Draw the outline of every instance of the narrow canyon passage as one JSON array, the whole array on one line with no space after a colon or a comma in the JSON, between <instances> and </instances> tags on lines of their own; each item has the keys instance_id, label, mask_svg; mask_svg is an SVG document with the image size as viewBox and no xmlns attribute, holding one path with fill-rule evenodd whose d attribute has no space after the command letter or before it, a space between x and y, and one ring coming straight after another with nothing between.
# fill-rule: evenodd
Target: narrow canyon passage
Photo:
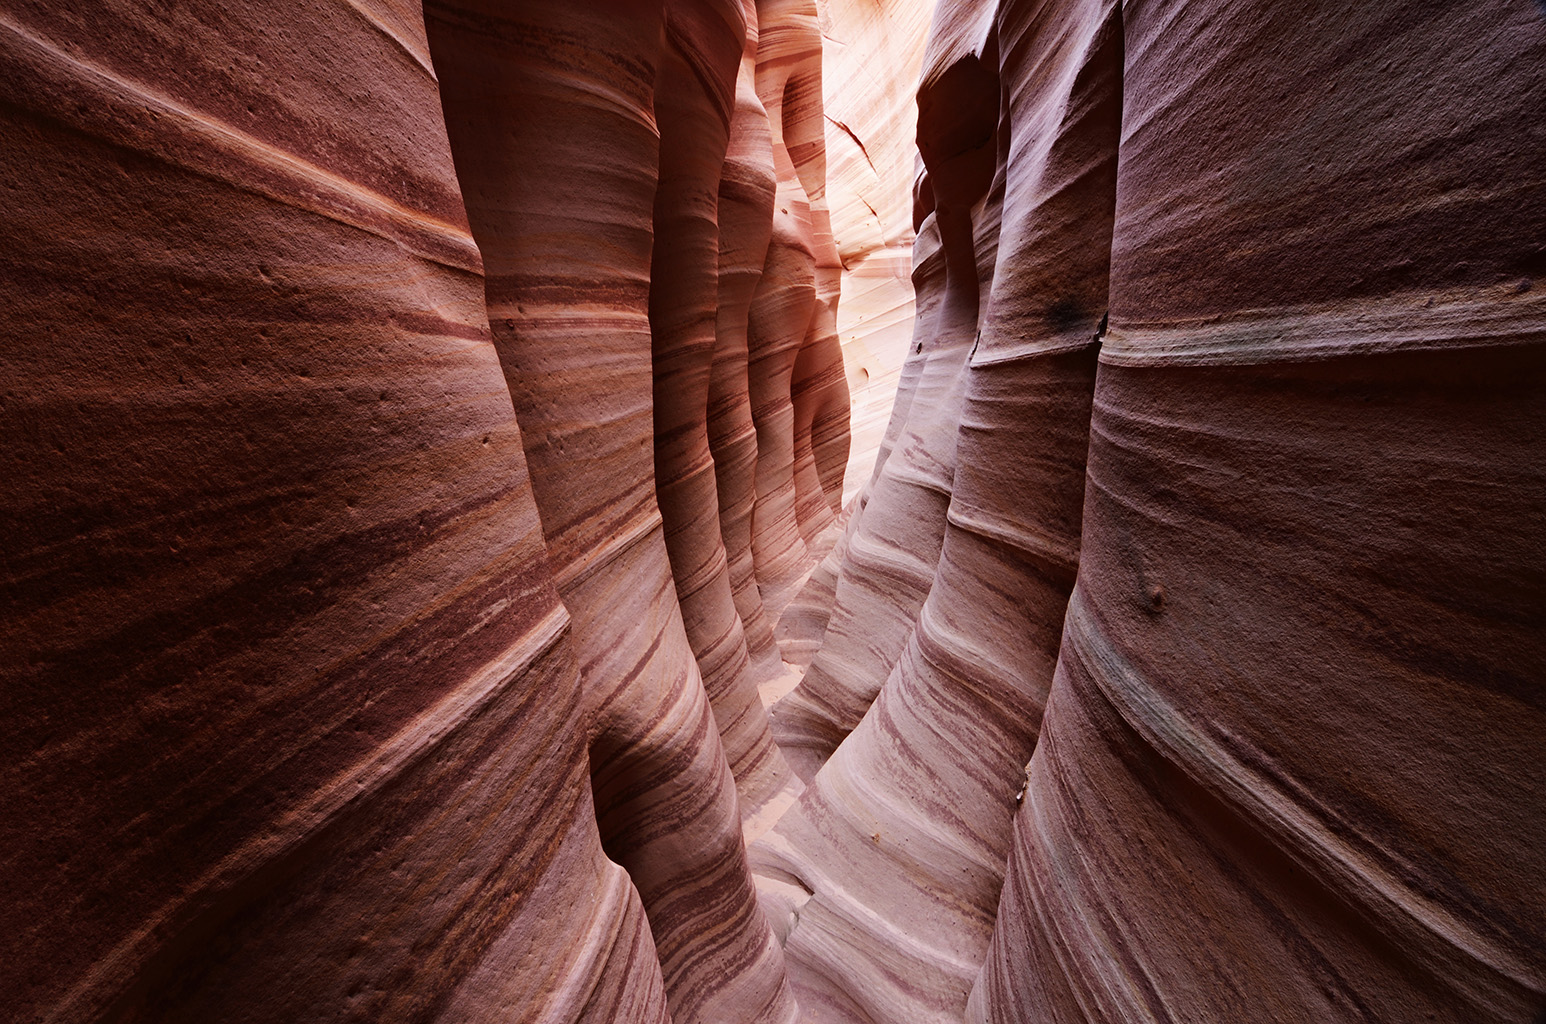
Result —
<instances>
[{"instance_id":1,"label":"narrow canyon passage","mask_svg":"<svg viewBox=\"0 0 1546 1024\"><path fill-rule=\"evenodd\" d=\"M0 331L0 702L0 1004L14 1021L759 1024L1538 1023L1546 1019L1546 108L1546 9L1534 0L1284 5L1252 0L330 0L315 3L10 0L0 5Z\"/></svg>"}]
</instances>

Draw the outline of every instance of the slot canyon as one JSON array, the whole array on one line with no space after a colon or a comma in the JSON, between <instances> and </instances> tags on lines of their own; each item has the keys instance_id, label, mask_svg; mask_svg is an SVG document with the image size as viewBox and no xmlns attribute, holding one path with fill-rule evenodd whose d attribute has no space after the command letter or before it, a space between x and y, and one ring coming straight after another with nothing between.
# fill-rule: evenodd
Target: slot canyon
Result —
<instances>
[{"instance_id":1,"label":"slot canyon","mask_svg":"<svg viewBox=\"0 0 1546 1024\"><path fill-rule=\"evenodd\" d=\"M0 530L0 1018L17 1022L567 1024L1536 1024L1546 1023L1546 2L1420 0L440 0L0 0Z\"/></svg>"}]
</instances>

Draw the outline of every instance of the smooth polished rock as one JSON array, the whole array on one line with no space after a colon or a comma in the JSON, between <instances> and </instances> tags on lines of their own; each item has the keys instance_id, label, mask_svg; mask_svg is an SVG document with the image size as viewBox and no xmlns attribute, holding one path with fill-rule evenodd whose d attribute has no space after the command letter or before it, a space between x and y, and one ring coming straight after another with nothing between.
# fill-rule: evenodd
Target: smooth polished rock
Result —
<instances>
[{"instance_id":1,"label":"smooth polished rock","mask_svg":"<svg viewBox=\"0 0 1546 1024\"><path fill-rule=\"evenodd\" d=\"M758 455L758 435L752 412L748 371L748 323L753 295L762 276L770 245L776 181L768 119L755 87L759 33L756 7L752 0L742 0L748 30L739 70L727 149L718 191L719 256L715 355L712 369L708 413L709 442L715 465L720 524L733 593L756 676L760 680L779 674L778 651L774 644L773 624L766 615L757 581L752 539Z\"/></svg>"},{"instance_id":2,"label":"smooth polished rock","mask_svg":"<svg viewBox=\"0 0 1546 1024\"><path fill-rule=\"evenodd\" d=\"M650 315L654 376L653 412L656 492L684 624L739 792L741 819L750 819L797 782L774 743L753 673L744 630L734 598L719 516L720 505L708 423L711 382L715 359L719 264L718 199L729 139L736 78L749 37L746 15L756 10L728 0L673 0L667 5L666 44L657 75L654 110L661 137L660 178L655 196L653 250L650 269Z\"/></svg>"},{"instance_id":3,"label":"smooth polished rock","mask_svg":"<svg viewBox=\"0 0 1546 1024\"><path fill-rule=\"evenodd\" d=\"M1539 683L1546 665L1540 550L1546 311L1536 289L1546 211L1540 108L1546 25L1529 5L1403 3L1353 12L1316 3L1292 13L1270 4L1125 5L1126 61L1110 316L1094 400L1080 567L1046 719L1017 830L992 953L974 998L972 1020L1126 1021L1162 1006L1177 1019L1525 1021L1546 1008L1546 898L1542 892L1546 722Z\"/></svg>"},{"instance_id":4,"label":"smooth polished rock","mask_svg":"<svg viewBox=\"0 0 1546 1024\"><path fill-rule=\"evenodd\" d=\"M902 652L871 706L757 854L811 890L786 943L795 988L812 1020L960 1021L990 942L1019 793L1050 689L1066 604L1076 571L1097 335L1104 314L1114 207L1121 57L1120 25L1114 3L1074 2L1055 9L1045 4L999 5L993 45L1007 106L1000 116L1018 127L999 153L1008 196L1037 196L1037 203L1005 204L978 340L957 379L955 467L938 563Z\"/></svg>"},{"instance_id":5,"label":"smooth polished rock","mask_svg":"<svg viewBox=\"0 0 1546 1024\"><path fill-rule=\"evenodd\" d=\"M0 691L6 723L0 756L0 946L7 1017L51 1021L540 1020L666 1022L668 1015L653 940L629 878L603 854L590 797L586 718L566 615L554 590L519 433L484 313L481 262L467 225L419 14L367 4L283 9L191 2L153 11L137 4L14 7L1 17L1 253L5 563L0 590Z\"/></svg>"},{"instance_id":6,"label":"smooth polished rock","mask_svg":"<svg viewBox=\"0 0 1546 1024\"><path fill-rule=\"evenodd\" d=\"M845 507L870 478L907 357L915 313L911 275L914 229L911 204L916 154L916 89L934 3L930 0L827 0L821 8L827 163L826 194L842 271L842 296L836 323L851 395L851 448L843 499Z\"/></svg>"},{"instance_id":7,"label":"smooth polished rock","mask_svg":"<svg viewBox=\"0 0 1546 1024\"><path fill-rule=\"evenodd\" d=\"M1542 18L1530 6L1406 4L1346 17L1328 4L1290 13L1267 4L942 4L929 51L978 54L980 64L925 65L924 99L992 74L1003 87L1004 212L974 352L950 375L926 360L899 394L884 460L847 539L826 622L815 592L791 606L791 641L817 652L802 684L775 709L775 732L810 783L800 801L751 853L805 1013L830 1021L967 1020L1532 1020L1546 1008L1542 866L1542 676L1541 473L1544 320L1538 287L1545 138L1528 109L1541 101ZM919 119L929 175L914 216L953 246L951 133L970 122L964 91ZM891 510L928 506L886 495L887 477L949 449L941 540ZM964 321L960 300L933 306L926 278L918 291L926 342ZM917 427L960 392L932 443Z\"/></svg>"},{"instance_id":8,"label":"smooth polished rock","mask_svg":"<svg viewBox=\"0 0 1546 1024\"><path fill-rule=\"evenodd\" d=\"M759 5L759 45L756 85L768 118L776 179L772 235L762 276L753 295L749 324L749 383L758 439L753 552L766 613L775 621L817 560L808 547L830 526L841 507L842 473L848 457L848 398L834 322L840 283L840 266L825 198L825 144L822 110L821 38L814 0L767 0Z\"/></svg>"},{"instance_id":9,"label":"smooth polished rock","mask_svg":"<svg viewBox=\"0 0 1546 1024\"><path fill-rule=\"evenodd\" d=\"M991 62L990 10L968 9L961 18L982 31L965 31L948 18L931 40L920 97L920 143L929 174L923 179L943 259L942 297L927 321L929 335L914 342L928 358L909 394L896 445L877 474L836 582L833 610L821 645L800 685L773 708L774 733L795 771L808 782L845 736L857 726L904 649L931 584L946 527L966 362L976 342L981 294L991 279L1003 190L1003 174L996 174L999 127L999 83ZM928 249L920 249L920 266L927 265ZM933 237L919 235L925 247Z\"/></svg>"},{"instance_id":10,"label":"smooth polished rock","mask_svg":"<svg viewBox=\"0 0 1546 1024\"><path fill-rule=\"evenodd\" d=\"M650 276L660 157L654 102L657 74L723 34L712 19L740 21L740 9L629 3L576 5L531 2L432 7L430 24L459 178L487 271L486 288L495 341L522 426L536 495L560 593L570 611L591 723L592 772L601 831L609 853L627 869L641 895L659 955L673 1021L788 1021L796 1011L784 980L782 953L758 907L742 844L737 793L684 624L656 495ZM718 103L729 104L728 80L740 52L739 37L720 46L726 76ZM705 238L696 257L680 270L703 275L718 249ZM675 19L700 12L708 19L703 41ZM672 174L690 172L693 155L684 151L666 162ZM711 354L712 336L702 331L701 356ZM657 293L663 317L679 313ZM669 120L690 112L663 106ZM663 358L676 342L662 335ZM710 125L728 124L726 109Z\"/></svg>"}]
</instances>

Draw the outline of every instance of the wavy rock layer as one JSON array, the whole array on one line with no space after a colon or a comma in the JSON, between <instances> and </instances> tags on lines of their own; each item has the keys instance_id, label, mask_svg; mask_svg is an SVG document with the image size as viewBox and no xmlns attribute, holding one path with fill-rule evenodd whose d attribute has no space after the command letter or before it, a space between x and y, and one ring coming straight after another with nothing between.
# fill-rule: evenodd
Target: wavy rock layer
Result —
<instances>
[{"instance_id":1,"label":"wavy rock layer","mask_svg":"<svg viewBox=\"0 0 1546 1024\"><path fill-rule=\"evenodd\" d=\"M1546 24L1527 6L1409 4L1347 16L1318 6L1291 15L1268 4L1127 6L1122 152L1111 273L1111 325L1094 398L1080 570L1025 810L1019 817L997 935L974 1007L980 1019L1123 1020L1163 1010L1176 1019L1218 1019L1247 1002L1279 1020L1529 1020L1546 1006L1546 897L1540 885L1546 776L1535 751L1546 739L1540 688L1546 643L1538 549L1546 477L1539 459L1546 311L1534 288L1543 218L1541 80L1519 74L1546 58Z\"/></svg>"},{"instance_id":2,"label":"wavy rock layer","mask_svg":"<svg viewBox=\"0 0 1546 1024\"><path fill-rule=\"evenodd\" d=\"M32 8L0 20L5 184L0 272L6 303L3 517L8 535L0 635L5 714L1 856L7 1012L16 1020L508 1019L666 1021L665 997L650 931L629 878L604 856L591 802L581 681L552 579L517 425L484 315L480 258L467 228L421 22L383 9L338 7L289 21L245 6L189 4L153 17L125 3L83 15Z\"/></svg>"},{"instance_id":3,"label":"wavy rock layer","mask_svg":"<svg viewBox=\"0 0 1546 1024\"><path fill-rule=\"evenodd\" d=\"M808 788L752 853L804 1012L820 1021L1533 1020L1546 1010L1546 781L1537 752L1545 740L1542 532L1546 314L1539 297L1546 141L1539 123L1546 24L1530 4L1404 4L1350 16L1329 6L948 1L937 10L920 90L919 144L929 172L918 202L918 326L877 473L836 560L830 621L797 602L801 643L818 647L803 682L775 708L774 729ZM963 186L977 91L999 103L995 161L1004 195L997 234L983 232L994 194L963 225L955 204L984 194ZM925 350L976 329L971 349L948 367Z\"/></svg>"},{"instance_id":4,"label":"wavy rock layer","mask_svg":"<svg viewBox=\"0 0 1546 1024\"><path fill-rule=\"evenodd\" d=\"M767 115L776 180L772 232L763 273L753 294L748 323L749 388L758 441L752 551L766 611L775 619L800 586L812 560L808 546L830 525L841 500L841 481L832 489L824 476L835 467L839 477L847 459L847 430L829 436L833 421L847 422L847 394L835 332L835 307L840 269L824 197L825 152L821 110L821 46L813 0L770 0L759 5L759 45L755 86Z\"/></svg>"},{"instance_id":5,"label":"wavy rock layer","mask_svg":"<svg viewBox=\"0 0 1546 1024\"><path fill-rule=\"evenodd\" d=\"M735 102L734 88L748 39L756 39L755 10L736 5L679 4L668 8L666 55L657 78L655 112L661 135L661 177L655 200L653 253L650 277L650 314L654 361L654 416L657 495L666 527L666 541L685 625L741 796L743 816L750 817L795 781L775 744L753 674L745 633L736 604L720 523L720 503L709 431L709 399L717 345L720 251L717 206Z\"/></svg>"},{"instance_id":6,"label":"wavy rock layer","mask_svg":"<svg viewBox=\"0 0 1546 1024\"><path fill-rule=\"evenodd\" d=\"M846 507L870 478L910 346L915 310L911 271L914 230L911 201L916 159L916 87L933 4L922 0L828 0L821 7L827 162L827 198L842 270L842 299L836 321L852 398L852 443L843 501Z\"/></svg>"},{"instance_id":7,"label":"wavy rock layer","mask_svg":"<svg viewBox=\"0 0 1546 1024\"><path fill-rule=\"evenodd\" d=\"M1006 184L984 202L964 285L948 276L943 307L984 307L969 363L958 362L945 399L925 402L949 423L889 456L862 527L916 554L935 553L922 593L903 602L896 581L869 589L870 606L840 603L826 644L802 690L823 665L822 656L859 636L876 637L874 607L884 600L898 641L872 655L889 673L877 694L845 692L850 734L758 851L759 863L812 891L787 942L797 992L806 1011L823 1020L959 1020L990 940L1023 765L1031 756L1053 674L1064 611L1076 569L1097 332L1104 309L1114 198L1121 59L1119 23L1111 3L1036 9L1037 32L1028 31L1030 8L1003 8L983 51L1000 54L998 75L980 75L983 112L1000 120L999 172ZM899 502L895 515L878 510L894 472L917 464L919 450L955 455L936 532L919 537L920 502ZM931 182L952 183L950 166L932 145ZM997 195L1038 197L994 219ZM932 105L952 81L948 70L924 89ZM979 254L994 269L977 302ZM953 54L958 78L980 58ZM957 331L969 336L979 322L962 317Z\"/></svg>"},{"instance_id":8,"label":"wavy rock layer","mask_svg":"<svg viewBox=\"0 0 1546 1024\"><path fill-rule=\"evenodd\" d=\"M742 822L793 798L793 780L771 740L744 638L761 600L751 550L759 441L781 456L796 541L833 521L846 457L847 399L833 325L837 263L823 205L819 45L812 7L776 11L786 37L770 51L798 152L777 166L759 101L755 5L711 0L575 5L454 2L273 11L198 3L153 16L123 3L84 16L32 7L0 18L0 43L18 73L3 85L5 418L7 552L0 647L7 721L3 768L6 959L0 982L18 1019L788 1021L796 1016L779 946L757 902L742 843ZM720 343L720 193L731 195L725 285L745 308L764 273L775 186L799 201L787 227L806 304L783 337L759 336L787 365L754 411L744 341ZM761 618L757 651L778 670L770 623ZM803 576L806 554L779 568Z\"/></svg>"},{"instance_id":9,"label":"wavy rock layer","mask_svg":"<svg viewBox=\"0 0 1546 1024\"><path fill-rule=\"evenodd\" d=\"M876 474L836 582L833 611L821 647L799 687L775 706L775 733L797 772L807 781L863 716L907 641L932 579L943 537L953 475L964 364L976 337L981 280L991 268L1002 197L1002 177L991 201L998 116L998 83L981 59L983 36L937 33L927 59L920 99L920 136L929 173L922 186L931 196L933 226L942 251L943 293L925 336L914 343L927 360L909 391L905 423L899 425L897 442ZM967 11L982 23L980 10Z\"/></svg>"},{"instance_id":10,"label":"wavy rock layer","mask_svg":"<svg viewBox=\"0 0 1546 1024\"><path fill-rule=\"evenodd\" d=\"M792 1016L780 951L758 910L742 847L737 794L677 597L685 590L700 651L713 672L724 725L742 765L756 752L736 715L737 654L714 649L735 633L715 634L715 596L697 585L704 561L716 568L718 530L693 536L695 515L718 508L707 470L706 402L713 343L710 321L683 299L683 289L712 282L718 244L705 229L713 209L691 203L703 163L723 162L730 90L745 28L739 7L708 4L590 6L535 3L448 11L432 20L452 141L474 231L487 261L488 305L515 408L528 430L528 459L561 594L571 613L592 725L592 767L602 836L639 888L657 945L674 1021L723 1019L780 1020ZM674 526L670 545L656 501L657 478ZM651 257L656 224L673 248ZM672 97L652 106L656 85L671 86ZM669 157L660 156L656 130L675 145ZM674 401L654 402L657 376ZM672 546L678 566L694 574L672 577ZM583 39L583 48L555 45L563 39Z\"/></svg>"},{"instance_id":11,"label":"wavy rock layer","mask_svg":"<svg viewBox=\"0 0 1546 1024\"><path fill-rule=\"evenodd\" d=\"M772 622L763 605L753 554L753 517L757 500L758 433L750 398L748 329L751 305L769 253L776 186L770 126L755 84L760 33L756 8L748 1L742 5L749 25L738 74L727 151L719 183L717 215L719 253L715 342L706 425L715 469L721 533L733 595L758 680L779 674Z\"/></svg>"},{"instance_id":12,"label":"wavy rock layer","mask_svg":"<svg viewBox=\"0 0 1546 1024\"><path fill-rule=\"evenodd\" d=\"M112 0L88 15L28 2L1 16L0 258L4 573L1 578L0 987L18 1020L731 1022L1536 1021L1546 1012L1546 553L1546 174L1546 15L1525 0L1294 6L1251 0L944 0L922 45L913 7L806 0L441 0L272 9L197 1L153 12ZM884 435L851 442L850 407L874 356L899 387ZM898 248L911 243L917 300L905 354L875 355L901 338ZM893 116L916 67L918 167ZM842 273L876 282L840 315ZM844 465L874 440L874 470L845 482Z\"/></svg>"}]
</instances>

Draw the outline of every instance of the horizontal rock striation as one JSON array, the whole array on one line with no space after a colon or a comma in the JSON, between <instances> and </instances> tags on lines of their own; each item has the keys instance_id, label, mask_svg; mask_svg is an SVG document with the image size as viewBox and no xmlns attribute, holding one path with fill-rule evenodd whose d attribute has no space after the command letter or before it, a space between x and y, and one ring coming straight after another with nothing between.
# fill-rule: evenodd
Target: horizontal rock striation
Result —
<instances>
[{"instance_id":1,"label":"horizontal rock striation","mask_svg":"<svg viewBox=\"0 0 1546 1024\"><path fill-rule=\"evenodd\" d=\"M1412 2L1349 16L1318 5L1292 15L1268 4L1127 6L1123 125L1111 275L1111 322L1095 390L1079 575L988 963L972 1019L1125 1020L1162 1011L1178 1020L1251 1014L1282 1020L1529 1021L1546 1008L1546 899L1540 886L1545 779L1537 750L1546 736L1538 682L1546 652L1538 539L1546 487L1540 459L1544 305L1536 298L1543 216L1541 79L1519 73L1546 57L1541 12L1503 3L1463 8Z\"/></svg>"},{"instance_id":2,"label":"horizontal rock striation","mask_svg":"<svg viewBox=\"0 0 1546 1024\"><path fill-rule=\"evenodd\" d=\"M261 9L246 3L70 7L29 1L0 14L0 242L0 526L0 882L0 993L23 1021L842 1022L1420 1021L1519 1024L1546 1019L1546 290L1546 13L1526 0L1282 6L1255 0L941 0L932 17L904 0L440 0ZM897 385L883 433L874 389Z\"/></svg>"},{"instance_id":3,"label":"horizontal rock striation","mask_svg":"<svg viewBox=\"0 0 1546 1024\"><path fill-rule=\"evenodd\" d=\"M808 780L863 716L906 643L931 582L943 536L953 474L963 368L976 336L981 279L991 269L1003 183L992 200L998 118L998 77L984 67L981 52L990 40L987 32L953 34L937 29L926 62L920 97L920 136L929 173L923 185L929 192L944 279L940 304L928 321L929 335L914 342L927 359L908 395L905 420L897 429L898 440L878 469L836 582L833 611L820 649L800 685L774 708L775 733L796 771ZM979 27L989 22L981 10L968 10Z\"/></svg>"},{"instance_id":4,"label":"horizontal rock striation","mask_svg":"<svg viewBox=\"0 0 1546 1024\"><path fill-rule=\"evenodd\" d=\"M757 497L758 436L750 398L748 330L751 304L763 272L770 246L776 186L770 126L755 84L760 33L756 6L748 1L743 6L748 26L737 81L727 149L719 184L717 215L719 253L716 318L716 339L707 415L709 441L715 469L720 525L734 599L756 678L760 681L779 675L779 659L769 614L765 612L757 580L753 547L753 518Z\"/></svg>"},{"instance_id":5,"label":"horizontal rock striation","mask_svg":"<svg viewBox=\"0 0 1546 1024\"><path fill-rule=\"evenodd\" d=\"M804 136L779 185L805 204L790 222L805 306L765 348L788 355L782 377L754 382L774 421L754 423L743 324L721 344L719 194L733 197L724 286L744 312L763 273L778 170L758 98L756 5L712 0L586 5L448 0L425 8L361 3L275 13L199 2L161 13L115 3L89 17L32 4L0 17L0 44L18 71L0 89L4 133L5 461L10 473L0 652L7 717L3 779L6 957L0 984L22 1020L788 1021L796 1016L779 945L757 902L741 835L792 798L794 783L769 735L741 615L753 622L765 677L780 671L750 552L758 440L783 457L794 534L836 511L848 405L832 325L836 260L821 210L822 149ZM819 39L802 28L779 49L801 121L820 125ZM799 547L781 570L798 579L810 560Z\"/></svg>"},{"instance_id":6,"label":"horizontal rock striation","mask_svg":"<svg viewBox=\"0 0 1546 1024\"><path fill-rule=\"evenodd\" d=\"M745 28L740 7L705 3L574 7L556 2L430 10L452 142L475 236L486 259L488 303L502 365L527 436L528 461L560 592L571 614L591 724L592 771L603 841L639 887L658 950L673 1020L791 1020L794 1009L784 985L782 955L756 903L742 845L738 796L677 596L686 590L701 653L710 655L723 720L741 767L755 769L755 738L740 730L735 684L742 665L714 650L715 607L697 584L704 553L715 568L717 532L693 536L695 515L717 509L717 497L690 484L707 482L707 376L714 346L709 319L683 306L682 288L717 266L717 241L703 226L712 206L692 206L693 194L718 192L695 182L701 163L723 162L730 90ZM694 573L676 579L656 486L672 516L677 565ZM672 156L662 159L657 131L676 143ZM675 94L655 108L657 82ZM655 402L657 377L673 402ZM654 251L657 229L674 249Z\"/></svg>"},{"instance_id":7,"label":"horizontal rock striation","mask_svg":"<svg viewBox=\"0 0 1546 1024\"><path fill-rule=\"evenodd\" d=\"M0 17L5 60L0 285L5 295L4 562L0 655L5 720L0 786L4 943L0 980L10 1019L167 1021L377 1019L667 1021L654 943L633 884L603 853L590 796L586 719L567 614L556 597L518 427L484 314L481 259L468 230L421 21L384 9L342 6L284 12L194 2L156 13L123 3L84 13L33 6Z\"/></svg>"},{"instance_id":8,"label":"horizontal rock striation","mask_svg":"<svg viewBox=\"0 0 1546 1024\"><path fill-rule=\"evenodd\" d=\"M756 38L755 22L748 34L745 18L756 13L737 4L668 6L666 54L657 77L655 112L661 135L660 183L655 196L653 253L650 271L650 316L653 351L656 488L684 623L741 797L742 816L749 819L795 781L774 742L754 678L744 631L735 601L720 525L720 505L708 424L710 388L715 358L720 250L717 211L721 174L726 162L736 79L747 40Z\"/></svg>"},{"instance_id":9,"label":"horizontal rock striation","mask_svg":"<svg viewBox=\"0 0 1546 1024\"><path fill-rule=\"evenodd\" d=\"M941 157L955 151L929 128L947 69L925 63L918 137L928 172L916 258L920 342L952 337L976 314L974 347L950 370L918 350L910 355L879 468L833 572L833 608L805 679L775 710L774 731L809 784L799 802L752 851L803 1008L815 1021L1532 1020L1546 1010L1543 811L1541 673L1543 477L1540 460L1543 384L1540 227L1546 138L1527 110L1541 101L1542 16L1528 5L1405 4L1348 17L1328 6L944 2L929 51L971 54L1001 107L1002 216L981 281L981 302L964 303ZM936 244L947 266L942 292L923 274ZM953 94L951 129L970 122L975 105ZM899 499L896 481L933 481Z\"/></svg>"},{"instance_id":10,"label":"horizontal rock striation","mask_svg":"<svg viewBox=\"0 0 1546 1024\"><path fill-rule=\"evenodd\" d=\"M842 298L836 322L851 394L852 443L843 500L846 507L871 476L908 353L915 312L911 274L913 237L912 194L916 154L916 91L933 3L916 0L828 0L820 9L823 51L823 102L827 157L826 194L842 271Z\"/></svg>"},{"instance_id":11,"label":"horizontal rock striation","mask_svg":"<svg viewBox=\"0 0 1546 1024\"><path fill-rule=\"evenodd\" d=\"M797 990L807 1011L829 1020L960 1020L991 935L1023 766L1031 755L1057 656L1063 613L1074 578L1096 346L1106 295L1119 118L1121 43L1114 5L1091 3L1057 9L1001 6L986 52L997 52L1006 105L1001 118L1023 128L996 134L1005 195L1039 196L1040 202L1004 208L998 232L978 239L995 267L969 362L956 369L951 426L956 458L941 535L925 600L897 611L911 628L877 696L856 695L862 718L757 855L812 892L787 943ZM874 520L892 541L904 536L891 521ZM885 464L881 479L912 455L904 450ZM838 619L829 645L847 639ZM840 959L830 954L841 943L851 951ZM874 592L895 602L895 589Z\"/></svg>"}]
</instances>

